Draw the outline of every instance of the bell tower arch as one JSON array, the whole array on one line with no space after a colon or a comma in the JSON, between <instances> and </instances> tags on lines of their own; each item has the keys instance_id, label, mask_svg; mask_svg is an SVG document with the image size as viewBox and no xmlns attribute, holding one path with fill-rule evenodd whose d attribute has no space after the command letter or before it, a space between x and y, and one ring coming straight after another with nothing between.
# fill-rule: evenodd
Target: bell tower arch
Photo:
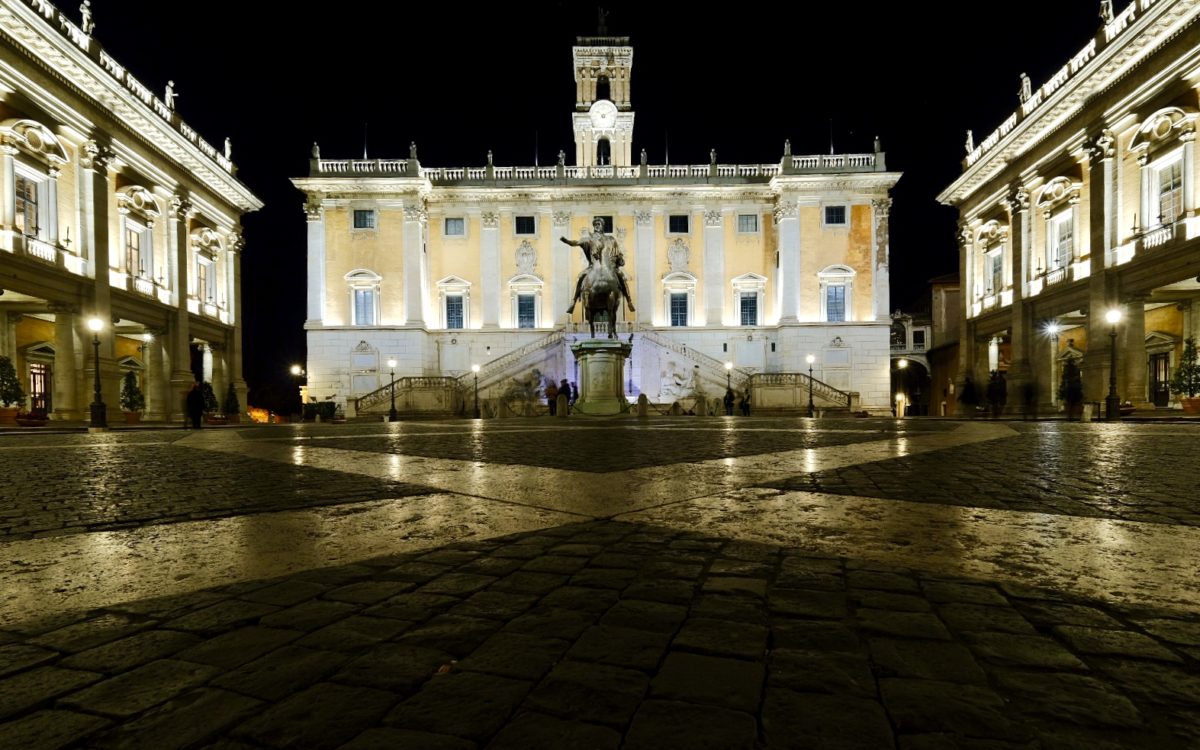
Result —
<instances>
[{"instance_id":1,"label":"bell tower arch","mask_svg":"<svg viewBox=\"0 0 1200 750\"><path fill-rule=\"evenodd\" d=\"M608 36L602 15L598 36L578 37L572 51L576 86L576 102L573 117L577 165L588 167L604 165L627 166L632 165L632 136L634 117L630 99L630 84L633 54L628 37Z\"/></svg>"}]
</instances>

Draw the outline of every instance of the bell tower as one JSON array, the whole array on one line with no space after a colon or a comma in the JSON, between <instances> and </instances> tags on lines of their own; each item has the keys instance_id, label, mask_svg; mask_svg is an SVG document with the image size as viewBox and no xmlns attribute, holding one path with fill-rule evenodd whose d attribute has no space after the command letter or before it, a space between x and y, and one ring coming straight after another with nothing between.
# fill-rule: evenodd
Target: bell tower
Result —
<instances>
[{"instance_id":1,"label":"bell tower","mask_svg":"<svg viewBox=\"0 0 1200 750\"><path fill-rule=\"evenodd\" d=\"M632 135L634 116L630 101L630 86L633 52L628 37L608 36L605 20L606 13L601 10L597 36L577 37L573 52L576 98L573 126L576 148L576 165L589 167L606 165L627 166L632 165Z\"/></svg>"}]
</instances>

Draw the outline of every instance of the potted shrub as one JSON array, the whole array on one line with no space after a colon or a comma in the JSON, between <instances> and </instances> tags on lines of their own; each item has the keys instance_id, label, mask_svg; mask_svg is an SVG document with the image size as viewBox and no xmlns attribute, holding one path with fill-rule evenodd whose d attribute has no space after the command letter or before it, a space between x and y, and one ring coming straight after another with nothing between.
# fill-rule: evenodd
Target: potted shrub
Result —
<instances>
[{"instance_id":1,"label":"potted shrub","mask_svg":"<svg viewBox=\"0 0 1200 750\"><path fill-rule=\"evenodd\" d=\"M1200 413L1200 383L1200 356L1198 352L1195 338L1190 336L1185 339L1183 352L1179 363L1169 383L1170 390L1178 395L1182 407L1185 413L1194 414Z\"/></svg>"},{"instance_id":2,"label":"potted shrub","mask_svg":"<svg viewBox=\"0 0 1200 750\"><path fill-rule=\"evenodd\" d=\"M24 403L25 395L11 358L7 356L0 356L0 402L3 406L0 410L0 423L7 424L14 424L17 415Z\"/></svg>"},{"instance_id":3,"label":"potted shrub","mask_svg":"<svg viewBox=\"0 0 1200 750\"><path fill-rule=\"evenodd\" d=\"M136 374L133 370L126 372L123 380L120 395L120 406L124 411L126 422L130 424L138 423L141 417L141 413L145 408L145 397L139 387Z\"/></svg>"},{"instance_id":4,"label":"potted shrub","mask_svg":"<svg viewBox=\"0 0 1200 750\"><path fill-rule=\"evenodd\" d=\"M203 409L204 415L204 420L206 424L225 424L226 420L225 415L219 411L219 405L212 384L205 380L201 385L201 391L204 405Z\"/></svg>"},{"instance_id":5,"label":"potted shrub","mask_svg":"<svg viewBox=\"0 0 1200 750\"><path fill-rule=\"evenodd\" d=\"M240 405L234 384L231 382L228 387L223 406L225 415L228 422L232 424L236 424L240 423L240 416L241 410Z\"/></svg>"},{"instance_id":6,"label":"potted shrub","mask_svg":"<svg viewBox=\"0 0 1200 750\"><path fill-rule=\"evenodd\" d=\"M36 407L27 413L20 413L15 417L16 424L26 427L38 427L45 426L48 421L48 416L44 408L40 407Z\"/></svg>"}]
</instances>

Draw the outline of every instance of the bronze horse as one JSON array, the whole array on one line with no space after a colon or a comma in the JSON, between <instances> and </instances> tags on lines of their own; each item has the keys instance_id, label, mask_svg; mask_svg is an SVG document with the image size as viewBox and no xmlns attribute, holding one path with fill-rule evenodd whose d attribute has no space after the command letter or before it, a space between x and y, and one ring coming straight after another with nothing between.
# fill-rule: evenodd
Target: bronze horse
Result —
<instances>
[{"instance_id":1,"label":"bronze horse","mask_svg":"<svg viewBox=\"0 0 1200 750\"><path fill-rule=\"evenodd\" d=\"M599 253L599 257L587 270L582 283L581 296L585 318L588 322L591 336L595 338L595 325L602 313L608 325L608 338L616 338L616 312L621 301L621 293L611 252L606 248Z\"/></svg>"}]
</instances>

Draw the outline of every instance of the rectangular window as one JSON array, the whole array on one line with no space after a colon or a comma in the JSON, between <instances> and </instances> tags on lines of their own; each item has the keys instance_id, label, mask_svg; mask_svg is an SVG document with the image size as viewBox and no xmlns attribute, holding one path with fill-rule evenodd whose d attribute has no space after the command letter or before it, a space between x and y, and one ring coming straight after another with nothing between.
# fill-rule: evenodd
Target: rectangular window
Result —
<instances>
[{"instance_id":1,"label":"rectangular window","mask_svg":"<svg viewBox=\"0 0 1200 750\"><path fill-rule=\"evenodd\" d=\"M610 214L609 216L596 216L593 220L597 218L602 220L603 224L603 231L606 233L612 233L614 225L613 222L613 218Z\"/></svg>"},{"instance_id":2,"label":"rectangular window","mask_svg":"<svg viewBox=\"0 0 1200 750\"><path fill-rule=\"evenodd\" d=\"M357 209L353 211L353 229L375 229L375 210L368 210Z\"/></svg>"},{"instance_id":3,"label":"rectangular window","mask_svg":"<svg viewBox=\"0 0 1200 750\"><path fill-rule=\"evenodd\" d=\"M515 216L515 234L520 235L534 235L536 232L536 224L534 216Z\"/></svg>"},{"instance_id":4,"label":"rectangular window","mask_svg":"<svg viewBox=\"0 0 1200 750\"><path fill-rule=\"evenodd\" d=\"M843 205L824 206L824 222L826 226L847 226L847 207Z\"/></svg>"},{"instance_id":5,"label":"rectangular window","mask_svg":"<svg viewBox=\"0 0 1200 750\"><path fill-rule=\"evenodd\" d=\"M739 214L737 218L737 233L758 233L758 215L754 214Z\"/></svg>"},{"instance_id":6,"label":"rectangular window","mask_svg":"<svg viewBox=\"0 0 1200 750\"><path fill-rule=\"evenodd\" d=\"M996 250L989 253L988 258L988 265L990 286L986 293L990 295L998 294L1003 288L1003 256L1001 250Z\"/></svg>"},{"instance_id":7,"label":"rectangular window","mask_svg":"<svg viewBox=\"0 0 1200 750\"><path fill-rule=\"evenodd\" d=\"M758 296L757 292L741 292L739 296L740 317L741 325L746 326L754 326L758 325Z\"/></svg>"},{"instance_id":8,"label":"rectangular window","mask_svg":"<svg viewBox=\"0 0 1200 750\"><path fill-rule=\"evenodd\" d=\"M212 260L206 257L198 257L196 265L196 297L203 301L212 302L215 283L215 275Z\"/></svg>"},{"instance_id":9,"label":"rectangular window","mask_svg":"<svg viewBox=\"0 0 1200 750\"><path fill-rule=\"evenodd\" d=\"M1051 221L1050 229L1051 257L1051 269L1063 268L1069 264L1073 256L1073 213L1070 209L1054 217Z\"/></svg>"},{"instance_id":10,"label":"rectangular window","mask_svg":"<svg viewBox=\"0 0 1200 750\"><path fill-rule=\"evenodd\" d=\"M32 236L37 236L39 231L38 200L38 182L17 173L15 177L15 220L18 231L25 235Z\"/></svg>"},{"instance_id":11,"label":"rectangular window","mask_svg":"<svg viewBox=\"0 0 1200 750\"><path fill-rule=\"evenodd\" d=\"M465 236L465 221L462 217L449 218L445 218L444 231L445 236Z\"/></svg>"},{"instance_id":12,"label":"rectangular window","mask_svg":"<svg viewBox=\"0 0 1200 750\"><path fill-rule=\"evenodd\" d=\"M142 264L141 248L142 228L130 223L126 223L126 272L130 275L146 275L146 270Z\"/></svg>"},{"instance_id":13,"label":"rectangular window","mask_svg":"<svg viewBox=\"0 0 1200 750\"><path fill-rule=\"evenodd\" d=\"M535 295L531 294L521 294L517 296L517 328L536 328L536 306Z\"/></svg>"},{"instance_id":14,"label":"rectangular window","mask_svg":"<svg viewBox=\"0 0 1200 750\"><path fill-rule=\"evenodd\" d=\"M682 292L676 293L674 292L670 294L670 325L676 327L683 327L688 325L688 296L686 292Z\"/></svg>"},{"instance_id":15,"label":"rectangular window","mask_svg":"<svg viewBox=\"0 0 1200 750\"><path fill-rule=\"evenodd\" d=\"M668 232L674 234L683 234L689 232L689 216L685 214L683 215L670 215L668 218Z\"/></svg>"},{"instance_id":16,"label":"rectangular window","mask_svg":"<svg viewBox=\"0 0 1200 750\"><path fill-rule=\"evenodd\" d=\"M445 313L446 317L446 329L464 329L464 304L463 295L459 294L457 295L447 295L445 299L446 309Z\"/></svg>"},{"instance_id":17,"label":"rectangular window","mask_svg":"<svg viewBox=\"0 0 1200 750\"><path fill-rule=\"evenodd\" d=\"M372 289L355 289L353 293L354 305L354 325L366 326L375 325L375 291Z\"/></svg>"},{"instance_id":18,"label":"rectangular window","mask_svg":"<svg viewBox=\"0 0 1200 750\"><path fill-rule=\"evenodd\" d=\"M840 322L846 320L845 314L846 290L845 285L828 285L826 288L826 320L829 322Z\"/></svg>"},{"instance_id":19,"label":"rectangular window","mask_svg":"<svg viewBox=\"0 0 1200 750\"><path fill-rule=\"evenodd\" d=\"M912 330L913 349L919 351L924 350L926 346L925 334L925 330Z\"/></svg>"},{"instance_id":20,"label":"rectangular window","mask_svg":"<svg viewBox=\"0 0 1200 750\"><path fill-rule=\"evenodd\" d=\"M1176 160L1158 170L1158 196L1159 222L1166 225L1174 222L1182 215L1182 160Z\"/></svg>"}]
</instances>

